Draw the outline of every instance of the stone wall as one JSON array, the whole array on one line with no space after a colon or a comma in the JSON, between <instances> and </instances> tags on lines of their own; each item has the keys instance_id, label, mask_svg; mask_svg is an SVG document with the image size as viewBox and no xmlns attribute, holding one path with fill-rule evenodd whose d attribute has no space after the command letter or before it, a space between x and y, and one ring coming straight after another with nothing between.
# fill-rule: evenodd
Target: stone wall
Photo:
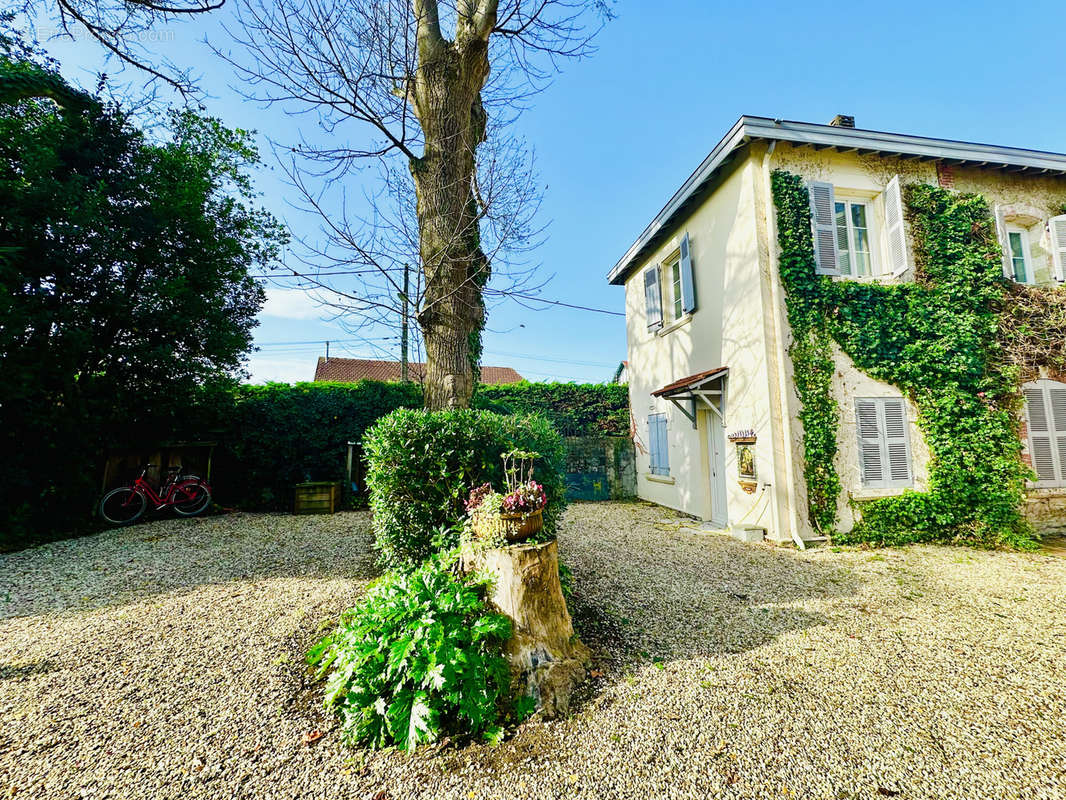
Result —
<instances>
[{"instance_id":1,"label":"stone wall","mask_svg":"<svg viewBox=\"0 0 1066 800\"><path fill-rule=\"evenodd\" d=\"M567 451L566 478L568 500L615 500L630 499L636 497L636 481L635 448L632 440L627 437L566 437Z\"/></svg>"},{"instance_id":2,"label":"stone wall","mask_svg":"<svg viewBox=\"0 0 1066 800\"><path fill-rule=\"evenodd\" d=\"M1023 513L1039 533L1066 531L1066 489L1028 489Z\"/></svg>"}]
</instances>

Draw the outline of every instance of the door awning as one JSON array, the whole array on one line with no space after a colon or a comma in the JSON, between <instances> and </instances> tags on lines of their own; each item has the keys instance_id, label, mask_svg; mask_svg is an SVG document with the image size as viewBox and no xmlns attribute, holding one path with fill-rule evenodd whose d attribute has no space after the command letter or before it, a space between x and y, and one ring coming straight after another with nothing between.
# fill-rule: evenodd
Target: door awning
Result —
<instances>
[{"instance_id":1,"label":"door awning","mask_svg":"<svg viewBox=\"0 0 1066 800\"><path fill-rule=\"evenodd\" d=\"M700 402L704 403L721 418L724 416L725 402L724 380L728 374L728 367L718 367L679 379L651 393L653 397L661 397L670 401L692 422L693 427L697 428L697 407Z\"/></svg>"}]
</instances>

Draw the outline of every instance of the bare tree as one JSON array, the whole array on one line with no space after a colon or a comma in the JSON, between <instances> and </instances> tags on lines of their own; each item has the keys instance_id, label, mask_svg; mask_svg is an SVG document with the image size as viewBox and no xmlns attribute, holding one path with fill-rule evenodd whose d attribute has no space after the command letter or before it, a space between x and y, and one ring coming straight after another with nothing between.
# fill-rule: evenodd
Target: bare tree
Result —
<instances>
[{"instance_id":1,"label":"bare tree","mask_svg":"<svg viewBox=\"0 0 1066 800\"><path fill-rule=\"evenodd\" d=\"M250 84L249 96L309 115L330 139L329 147L306 139L291 149L287 170L305 205L325 219L325 239L307 258L335 275L344 271L362 275L359 291L341 292L317 277L318 289L334 292L338 311L356 311L372 319L371 309L400 318L398 269L415 259L418 265L416 316L426 354L425 405L432 409L469 405L485 312L484 295L496 255L528 247L535 235L532 212L539 198L528 161L517 144L500 133L563 59L587 55L592 32L588 17L608 18L608 0L251 0L239 6L229 32L251 59L221 53ZM379 161L381 192L371 198L374 219L351 220L322 204L323 186L343 181L367 158ZM530 278L519 269L510 277L521 282Z\"/></svg>"},{"instance_id":2,"label":"bare tree","mask_svg":"<svg viewBox=\"0 0 1066 800\"><path fill-rule=\"evenodd\" d=\"M149 45L162 33L159 26L221 9L227 0L19 0L12 9L33 19L50 21L56 28L48 34L74 38L87 37L101 46L107 54L124 66L133 68L147 75L150 81L165 84L188 98L197 90L189 70L159 58ZM27 92L39 91L34 87L27 85Z\"/></svg>"}]
</instances>

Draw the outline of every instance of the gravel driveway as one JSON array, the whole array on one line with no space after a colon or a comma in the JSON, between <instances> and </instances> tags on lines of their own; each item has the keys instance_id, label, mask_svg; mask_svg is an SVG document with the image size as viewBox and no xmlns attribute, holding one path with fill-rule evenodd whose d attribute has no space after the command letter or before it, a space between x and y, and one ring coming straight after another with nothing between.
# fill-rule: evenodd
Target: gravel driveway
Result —
<instances>
[{"instance_id":1,"label":"gravel driveway","mask_svg":"<svg viewBox=\"0 0 1066 800\"><path fill-rule=\"evenodd\" d=\"M0 797L69 798L642 798L1066 798L1066 558L921 546L891 551L798 552L686 532L669 511L636 504L583 504L569 510L560 550L576 578L575 617L581 634L597 653L596 675L569 720L528 723L499 748L448 745L410 755L344 750L300 666L301 654L322 624L350 604L375 574L366 514L307 517L248 515L159 522L0 556ZM326 735L308 745L304 736L318 728Z\"/></svg>"}]
</instances>

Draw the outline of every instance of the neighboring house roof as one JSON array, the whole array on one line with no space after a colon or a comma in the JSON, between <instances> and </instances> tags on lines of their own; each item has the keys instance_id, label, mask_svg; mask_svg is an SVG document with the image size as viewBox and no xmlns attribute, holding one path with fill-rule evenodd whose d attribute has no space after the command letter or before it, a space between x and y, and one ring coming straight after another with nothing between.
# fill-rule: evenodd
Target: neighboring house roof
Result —
<instances>
[{"instance_id":1,"label":"neighboring house roof","mask_svg":"<svg viewBox=\"0 0 1066 800\"><path fill-rule=\"evenodd\" d=\"M323 381L355 382L360 380L397 381L401 380L401 364L397 361L319 357L316 368L314 381ZM480 369L482 383L496 385L522 382L526 379L511 367L483 366ZM412 362L408 364L410 380L419 382L424 378L425 364L418 362Z\"/></svg>"},{"instance_id":2,"label":"neighboring house roof","mask_svg":"<svg viewBox=\"0 0 1066 800\"><path fill-rule=\"evenodd\" d=\"M608 274L610 284L622 284L635 267L656 247L706 194L714 178L734 161L742 149L752 141L779 141L825 149L947 162L954 165L997 167L1020 173L1045 174L1066 174L1066 154L966 142L819 124L779 120L743 115L667 203Z\"/></svg>"}]
</instances>

